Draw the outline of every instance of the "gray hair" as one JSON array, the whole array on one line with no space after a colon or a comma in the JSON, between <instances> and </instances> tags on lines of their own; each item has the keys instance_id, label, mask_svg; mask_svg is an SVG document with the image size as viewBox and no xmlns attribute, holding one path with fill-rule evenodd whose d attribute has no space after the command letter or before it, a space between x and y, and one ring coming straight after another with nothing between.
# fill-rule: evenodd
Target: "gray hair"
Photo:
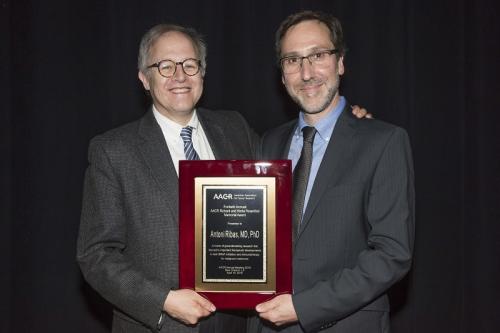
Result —
<instances>
[{"instance_id":1,"label":"gray hair","mask_svg":"<svg viewBox=\"0 0 500 333\"><path fill-rule=\"evenodd\" d=\"M200 34L192 28L190 28L172 24L159 24L154 26L145 33L141 40L139 48L138 59L138 68L142 73L146 74L146 69L148 65L150 50L160 37L169 32L178 32L183 34L191 40L197 56L201 63L201 72L203 76L206 69L206 44Z\"/></svg>"}]
</instances>

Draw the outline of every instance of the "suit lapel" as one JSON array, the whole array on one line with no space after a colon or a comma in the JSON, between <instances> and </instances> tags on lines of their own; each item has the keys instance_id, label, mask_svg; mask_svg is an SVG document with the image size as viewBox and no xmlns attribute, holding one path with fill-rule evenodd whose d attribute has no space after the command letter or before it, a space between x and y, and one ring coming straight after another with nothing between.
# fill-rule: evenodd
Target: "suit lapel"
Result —
<instances>
[{"instance_id":1,"label":"suit lapel","mask_svg":"<svg viewBox=\"0 0 500 333\"><path fill-rule=\"evenodd\" d=\"M198 118L202 126L215 158L216 159L226 159L226 156L232 156L232 146L228 144L224 134L223 128L215 121L213 121L210 115L210 111L202 108L197 108L197 114Z\"/></svg>"},{"instance_id":2,"label":"suit lapel","mask_svg":"<svg viewBox=\"0 0 500 333\"><path fill-rule=\"evenodd\" d=\"M173 216L177 216L178 208L178 178L173 163L172 159L160 127L157 123L151 110L141 119L139 127L139 137L142 139L139 143L140 150L146 162L150 168L153 176L159 186L163 191L166 198L166 204L172 212Z\"/></svg>"},{"instance_id":3,"label":"suit lapel","mask_svg":"<svg viewBox=\"0 0 500 333\"><path fill-rule=\"evenodd\" d=\"M288 159L288 154L292 140L295 128L296 128L297 124L297 122L293 122L290 127L286 128L285 131L286 131L285 135L281 135L281 141L279 142L279 146L276 147L281 150L278 150L282 152L283 152L281 158L286 159Z\"/></svg>"},{"instance_id":4,"label":"suit lapel","mask_svg":"<svg viewBox=\"0 0 500 333\"><path fill-rule=\"evenodd\" d=\"M276 141L272 145L268 145L262 149L268 152L264 154L264 158L268 158L269 156L274 159L276 157L284 159L288 159L289 152L291 143L293 138L294 131L297 125L297 120L288 123L282 127L276 136Z\"/></svg>"},{"instance_id":5,"label":"suit lapel","mask_svg":"<svg viewBox=\"0 0 500 333\"><path fill-rule=\"evenodd\" d=\"M302 232L310 221L312 214L323 196L326 189L335 179L338 174L336 171L341 161L346 160L355 132L354 125L354 119L347 106L344 109L337 122L329 143L324 155L314 182L313 186L300 228L297 240L299 239Z\"/></svg>"}]
</instances>

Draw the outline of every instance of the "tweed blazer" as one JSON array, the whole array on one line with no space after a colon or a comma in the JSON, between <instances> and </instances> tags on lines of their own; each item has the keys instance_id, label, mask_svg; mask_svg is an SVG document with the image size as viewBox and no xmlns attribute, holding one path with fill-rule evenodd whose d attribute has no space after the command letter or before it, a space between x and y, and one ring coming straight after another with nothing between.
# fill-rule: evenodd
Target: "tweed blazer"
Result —
<instances>
[{"instance_id":1,"label":"tweed blazer","mask_svg":"<svg viewBox=\"0 0 500 333\"><path fill-rule=\"evenodd\" d=\"M85 175L81 221L77 249L77 258L86 281L101 295L114 305L113 332L198 332L198 326L189 327L167 316L164 322L158 324L163 305L169 290L178 288L178 178L162 132L150 109L141 119L93 138L90 143L88 156L89 164ZM240 114L233 111L214 111L198 108L197 114L216 159L252 159L255 155L257 137Z\"/></svg>"}]
</instances>

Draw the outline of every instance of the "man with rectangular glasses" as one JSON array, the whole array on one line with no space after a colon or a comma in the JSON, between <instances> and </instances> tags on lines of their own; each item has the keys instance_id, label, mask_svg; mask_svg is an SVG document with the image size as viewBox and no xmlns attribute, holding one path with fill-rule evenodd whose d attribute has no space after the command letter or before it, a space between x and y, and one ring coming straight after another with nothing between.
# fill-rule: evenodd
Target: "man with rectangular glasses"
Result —
<instances>
[{"instance_id":1,"label":"man with rectangular glasses","mask_svg":"<svg viewBox=\"0 0 500 333\"><path fill-rule=\"evenodd\" d=\"M340 77L344 72L344 59L345 49L341 25L335 17L323 13L307 11L289 16L281 25L276 35L276 49L282 73L282 81L289 95L301 107L299 118L266 133L262 139L262 155L263 159L288 158L293 161L294 173L293 221L294 225L293 266L293 295L281 295L257 306L256 310L265 323L256 330L262 332L300 332L363 333L390 332L387 290L406 274L411 265L414 236L414 189L412 157L408 137L404 129L376 120L358 119L352 116L346 99L339 94Z\"/></svg>"}]
</instances>

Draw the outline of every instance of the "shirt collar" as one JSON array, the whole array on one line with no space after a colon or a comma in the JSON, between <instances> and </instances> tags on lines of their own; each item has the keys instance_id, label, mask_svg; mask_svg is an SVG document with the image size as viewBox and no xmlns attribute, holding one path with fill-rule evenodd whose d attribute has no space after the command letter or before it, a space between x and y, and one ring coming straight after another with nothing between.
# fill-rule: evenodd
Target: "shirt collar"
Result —
<instances>
[{"instance_id":1,"label":"shirt collar","mask_svg":"<svg viewBox=\"0 0 500 333\"><path fill-rule=\"evenodd\" d=\"M333 129L339 116L346 105L346 101L344 97L340 95L339 102L335 108L330 112L314 126L316 128L317 132L322 139L326 141L329 141L331 134L332 136ZM299 115L298 125L296 129L295 135L301 135L303 127L309 126L304 119L304 113L302 110Z\"/></svg>"},{"instance_id":2,"label":"shirt collar","mask_svg":"<svg viewBox=\"0 0 500 333\"><path fill-rule=\"evenodd\" d=\"M181 131L184 126L183 126L163 115L158 111L154 105L152 107L153 113L158 122L159 122L160 126L175 132L177 132L180 134ZM192 116L190 120L186 126L189 126L193 127L194 132L198 129L199 125L199 121L197 115L196 109L195 109Z\"/></svg>"}]
</instances>

